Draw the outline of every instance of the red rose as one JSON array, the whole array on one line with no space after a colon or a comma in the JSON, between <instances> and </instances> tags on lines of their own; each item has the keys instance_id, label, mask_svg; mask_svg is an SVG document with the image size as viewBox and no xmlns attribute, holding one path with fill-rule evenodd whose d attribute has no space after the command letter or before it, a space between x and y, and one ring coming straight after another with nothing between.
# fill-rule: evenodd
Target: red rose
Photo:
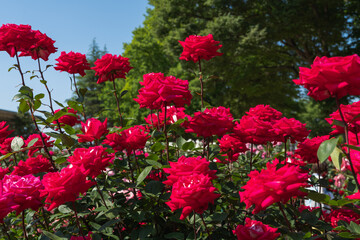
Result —
<instances>
[{"instance_id":1,"label":"red rose","mask_svg":"<svg viewBox=\"0 0 360 240\"><path fill-rule=\"evenodd\" d=\"M87 60L85 54L77 53L71 51L71 52L67 53L63 51L60 56L55 60L59 61L56 63L56 67L54 67L54 69L62 72L63 71L67 72L71 74L75 74L79 73L82 77L86 75L85 70L90 70L90 65Z\"/></svg>"},{"instance_id":2,"label":"red rose","mask_svg":"<svg viewBox=\"0 0 360 240\"><path fill-rule=\"evenodd\" d=\"M183 119L189 116L184 112L186 108L177 108L174 106L167 106L166 113L166 125L168 125L172 124L181 119ZM164 126L165 118L165 112L163 107L159 113L160 114L150 114L145 118L144 118L147 124L155 128Z\"/></svg>"},{"instance_id":3,"label":"red rose","mask_svg":"<svg viewBox=\"0 0 360 240\"><path fill-rule=\"evenodd\" d=\"M360 57L355 54L354 55L343 57L316 57L310 69L308 68L300 67L299 79L293 80L295 84L302 85L309 90L308 95L312 97L316 100L323 100L330 97L341 98L347 95L360 95Z\"/></svg>"},{"instance_id":4,"label":"red rose","mask_svg":"<svg viewBox=\"0 0 360 240\"><path fill-rule=\"evenodd\" d=\"M327 136L319 136L311 139L307 139L301 143L298 144L295 153L299 156L302 161L309 163L316 163L318 162L317 151L321 143L329 139L329 135L325 135Z\"/></svg>"},{"instance_id":5,"label":"red rose","mask_svg":"<svg viewBox=\"0 0 360 240\"><path fill-rule=\"evenodd\" d=\"M220 56L224 53L220 53L216 51L222 47L222 45L217 45L221 42L214 40L212 34L210 34L206 36L200 36L192 35L186 38L185 41L179 41L179 42L182 46L184 49L181 55L180 60L192 61L195 63L202 59L207 60L209 60L216 56Z\"/></svg>"},{"instance_id":6,"label":"red rose","mask_svg":"<svg viewBox=\"0 0 360 240\"><path fill-rule=\"evenodd\" d=\"M95 70L95 75L99 76L99 78L97 82L98 84L107 81L113 81L117 78L126 78L126 75L133 67L130 66L129 58L122 57L121 55L118 56L110 54L105 54L101 59L97 59L94 64L95 64L95 67L90 68L94 70Z\"/></svg>"},{"instance_id":7,"label":"red rose","mask_svg":"<svg viewBox=\"0 0 360 240\"><path fill-rule=\"evenodd\" d=\"M31 149L29 149L28 156L31 157L32 157L34 153L38 151L45 146L43 144L41 138L39 134L31 134L25 141L25 146L27 146L33 139L37 138L37 140L31 147ZM54 140L50 141L50 137L43 133L41 133L44 139L45 144L48 148L53 146L53 144Z\"/></svg>"},{"instance_id":8,"label":"red rose","mask_svg":"<svg viewBox=\"0 0 360 240\"><path fill-rule=\"evenodd\" d=\"M171 194L170 201L166 202L172 211L183 208L180 220L184 219L193 211L197 213L201 214L208 208L208 204L211 203L213 204L216 198L220 197L220 194L213 193L217 190L213 185L209 176L195 173L191 175L184 177L180 177L177 182L173 185Z\"/></svg>"},{"instance_id":9,"label":"red rose","mask_svg":"<svg viewBox=\"0 0 360 240\"><path fill-rule=\"evenodd\" d=\"M35 31L32 30L30 25L3 24L0 28L0 51L5 51L12 57L16 56L16 52L25 51L23 52L29 51L32 45L36 42L35 35Z\"/></svg>"},{"instance_id":10,"label":"red rose","mask_svg":"<svg viewBox=\"0 0 360 240\"><path fill-rule=\"evenodd\" d=\"M31 157L27 159L25 160L27 161L20 161L17 166L14 166L14 169L11 175L26 176L24 175L32 174L34 175L43 172L47 172L52 170L52 166L48 159L46 158L42 155L38 155L35 157Z\"/></svg>"},{"instance_id":11,"label":"red rose","mask_svg":"<svg viewBox=\"0 0 360 240\"><path fill-rule=\"evenodd\" d=\"M72 240L92 240L92 235L91 237L92 233L93 232L89 232L88 235L83 237L84 236L73 236L69 239Z\"/></svg>"},{"instance_id":12,"label":"red rose","mask_svg":"<svg viewBox=\"0 0 360 240\"><path fill-rule=\"evenodd\" d=\"M42 182L44 186L44 190L41 190L41 196L47 196L45 202L50 204L47 211L50 211L55 208L67 202L74 202L78 197L80 193L86 193L89 188L95 184L95 183L89 180L86 180L86 176L82 173L80 169L76 167L71 168L67 167L58 172L48 173L43 177Z\"/></svg>"},{"instance_id":13,"label":"red rose","mask_svg":"<svg viewBox=\"0 0 360 240\"><path fill-rule=\"evenodd\" d=\"M184 107L185 104L190 105L191 100L192 96L188 88L189 84L187 80L182 80L172 76L165 77L162 73L148 73L143 76L143 82L139 82L144 87L139 90L138 98L134 100L140 104L140 108L145 107L151 109L160 109L166 105L168 106L173 103L177 107Z\"/></svg>"},{"instance_id":14,"label":"red rose","mask_svg":"<svg viewBox=\"0 0 360 240\"><path fill-rule=\"evenodd\" d=\"M293 118L289 119L284 117L279 120L278 120L273 124L273 128L277 138L276 140L280 142L284 142L288 139L290 139L292 143L295 143L295 141L301 142L305 140L305 139L309 134L310 131L305 128L306 124L303 124L299 121Z\"/></svg>"},{"instance_id":15,"label":"red rose","mask_svg":"<svg viewBox=\"0 0 360 240\"><path fill-rule=\"evenodd\" d=\"M246 148L246 144L242 142L238 139L232 136L228 135L224 135L221 139L218 139L219 145L222 152L226 152L228 157L227 161L229 162L233 162L237 160L239 156L239 153L243 153L250 149Z\"/></svg>"},{"instance_id":16,"label":"red rose","mask_svg":"<svg viewBox=\"0 0 360 240\"><path fill-rule=\"evenodd\" d=\"M5 155L8 153L12 152L11 145L11 143L14 138L15 137L10 137L12 138L6 138L1 144L1 140L0 143L0 154Z\"/></svg>"},{"instance_id":17,"label":"red rose","mask_svg":"<svg viewBox=\"0 0 360 240\"><path fill-rule=\"evenodd\" d=\"M126 150L127 154L128 155L132 154L135 150L142 149L144 148L147 141L150 137L150 136L143 126L139 125L136 125L128 129L123 130L120 134L118 133L114 133L107 135L105 140L104 140L103 144L107 144L111 146L115 151L121 151Z\"/></svg>"},{"instance_id":18,"label":"red rose","mask_svg":"<svg viewBox=\"0 0 360 240\"><path fill-rule=\"evenodd\" d=\"M282 113L273 108L268 105L257 105L256 107L250 108L248 112L245 113L249 116L250 116L254 117L260 120L270 122L275 122L276 120L280 120L282 117Z\"/></svg>"},{"instance_id":19,"label":"red rose","mask_svg":"<svg viewBox=\"0 0 360 240\"><path fill-rule=\"evenodd\" d=\"M234 132L236 137L240 139L241 141L246 143L261 144L265 144L269 142L275 141L277 137L273 130L273 126L274 122L272 121L266 121L260 120L258 117L245 115L240 119L240 121L235 123Z\"/></svg>"},{"instance_id":20,"label":"red rose","mask_svg":"<svg viewBox=\"0 0 360 240\"><path fill-rule=\"evenodd\" d=\"M3 179L3 191L6 192L14 193L14 202L20 205L15 209L17 215L26 209L31 208L32 210L37 211L39 207L43 205L42 203L42 199L40 196L40 192L43 188L42 184L39 177L35 177L30 174L25 176L9 175L5 175Z\"/></svg>"},{"instance_id":21,"label":"red rose","mask_svg":"<svg viewBox=\"0 0 360 240\"><path fill-rule=\"evenodd\" d=\"M238 225L234 231L232 232L236 235L238 240L273 240L279 237L281 233L277 233L275 232L279 229L277 228L273 228L260 222L261 221L251 220L250 218L246 218L245 221L245 225Z\"/></svg>"},{"instance_id":22,"label":"red rose","mask_svg":"<svg viewBox=\"0 0 360 240\"><path fill-rule=\"evenodd\" d=\"M349 224L351 222L358 224L360 223L360 214L354 212L353 210L349 209L338 208L336 209L332 209L328 215L325 211L324 214L324 219L325 221L330 223L333 228L337 227L338 225L338 221L343 221ZM355 199L360 199L358 198L352 198L349 196L346 198Z\"/></svg>"},{"instance_id":23,"label":"red rose","mask_svg":"<svg viewBox=\"0 0 360 240\"><path fill-rule=\"evenodd\" d=\"M61 55L56 59L54 60L59 61L56 63L56 67L53 68L61 72L63 71L68 73L73 74L79 73L82 77L86 75L85 70L90 70L90 64L86 59L86 58L85 54L77 53L76 53L72 51L68 53L64 52L61 52Z\"/></svg>"},{"instance_id":24,"label":"red rose","mask_svg":"<svg viewBox=\"0 0 360 240\"><path fill-rule=\"evenodd\" d=\"M360 101L353 103L349 105L340 105L341 111L343 115L345 121L348 126L349 131L351 131L356 134L360 132L360 117L358 116L360 113ZM330 114L330 118L325 119L330 125L334 125L332 127L334 130L329 134L334 135L344 133L344 127L340 126L334 124L334 120L336 120L342 122L342 119L340 115L339 110L338 110Z\"/></svg>"},{"instance_id":25,"label":"red rose","mask_svg":"<svg viewBox=\"0 0 360 240\"><path fill-rule=\"evenodd\" d=\"M4 142L3 141L15 130L6 130L10 127L9 126L5 126L7 122L5 121L1 121L0 124L0 144Z\"/></svg>"},{"instance_id":26,"label":"red rose","mask_svg":"<svg viewBox=\"0 0 360 240\"><path fill-rule=\"evenodd\" d=\"M77 113L77 111L69 107L66 110L62 109L55 110L54 113L55 114L60 111L65 111L70 114L66 114L66 115L60 117L58 120L58 121L60 124L60 126L69 125L69 126L73 126L80 122L79 119L80 118L76 115ZM55 121L53 121L53 124L57 124L57 122Z\"/></svg>"},{"instance_id":27,"label":"red rose","mask_svg":"<svg viewBox=\"0 0 360 240\"><path fill-rule=\"evenodd\" d=\"M81 170L83 174L92 178L93 179L102 173L109 164L109 162L115 157L107 153L105 148L101 146L95 146L88 149L84 148L78 148L72 153L74 154L67 159L72 165L77 167Z\"/></svg>"},{"instance_id":28,"label":"red rose","mask_svg":"<svg viewBox=\"0 0 360 240\"><path fill-rule=\"evenodd\" d=\"M278 169L276 168L279 161L276 159L273 163L267 162L267 169L262 169L260 173L256 170L249 172L250 180L242 187L245 191L239 193L241 201L245 203L248 210L254 203L255 207L252 213L255 214L265 209L274 203L280 202L285 203L292 197L297 196L304 196L305 194L298 189L307 186L307 179L311 176L302 171L299 166L292 165L288 164Z\"/></svg>"},{"instance_id":29,"label":"red rose","mask_svg":"<svg viewBox=\"0 0 360 240\"><path fill-rule=\"evenodd\" d=\"M99 140L101 137L109 132L107 129L107 117L103 123L99 120L94 118L89 118L91 119L87 119L86 123L81 122L82 127L81 131L85 134L77 134L78 138L79 137L78 141L81 142L90 142L95 140Z\"/></svg>"},{"instance_id":30,"label":"red rose","mask_svg":"<svg viewBox=\"0 0 360 240\"><path fill-rule=\"evenodd\" d=\"M12 192L4 192L3 189L2 184L3 186L3 182L0 179L0 223L3 223L3 219L11 212L19 208L19 204L14 201L14 193Z\"/></svg>"},{"instance_id":31,"label":"red rose","mask_svg":"<svg viewBox=\"0 0 360 240\"><path fill-rule=\"evenodd\" d=\"M178 160L177 162L169 162L170 166L170 168L165 168L163 169L165 173L170 174L167 178L167 180L163 182L164 184L168 185L172 185L176 182L177 182L179 178L189 176L195 173L198 174L206 175L213 179L217 178L216 174L216 170L210 170L209 166L210 162L200 156L196 157L189 157L181 156Z\"/></svg>"},{"instance_id":32,"label":"red rose","mask_svg":"<svg viewBox=\"0 0 360 240\"><path fill-rule=\"evenodd\" d=\"M226 108L221 106L210 109L205 109L204 112L195 112L193 116L189 121L185 123L186 130L184 131L189 132L196 133L199 138L201 136L205 138L210 137L214 135L221 136L228 132L232 131L233 125L233 118L229 108Z\"/></svg>"},{"instance_id":33,"label":"red rose","mask_svg":"<svg viewBox=\"0 0 360 240\"><path fill-rule=\"evenodd\" d=\"M45 34L44 34L37 30L38 31L34 31L35 35L33 40L34 40L33 44L29 47L29 49L22 51L20 55L18 56L30 56L33 58L32 59L36 60L41 57L44 61L48 61L48 56L52 53L54 53L58 50L54 46L55 41L50 38Z\"/></svg>"}]
</instances>

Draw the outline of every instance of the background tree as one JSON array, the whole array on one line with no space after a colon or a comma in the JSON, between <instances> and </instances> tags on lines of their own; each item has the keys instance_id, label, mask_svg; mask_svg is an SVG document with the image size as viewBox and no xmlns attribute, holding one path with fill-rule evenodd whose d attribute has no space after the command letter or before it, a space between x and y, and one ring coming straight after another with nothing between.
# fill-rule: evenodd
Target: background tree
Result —
<instances>
[{"instance_id":1,"label":"background tree","mask_svg":"<svg viewBox=\"0 0 360 240\"><path fill-rule=\"evenodd\" d=\"M207 105L230 107L234 115L240 117L246 110L258 104L268 104L282 112L288 117L300 117L300 120L307 121L306 115L296 115L302 109L313 110L321 118L331 113L333 109L327 109L312 100L307 100L305 90L297 88L291 80L298 77L298 66L310 66L316 56L343 56L356 53L359 47L359 14L360 5L357 1L319 0L305 0L283 1L276 0L262 1L230 0L148 0L152 8L148 10L144 26L136 29L131 43L124 45L124 56L129 58L134 69L130 71L126 80L117 81L118 89L127 90L127 94L123 96L122 109L137 120L149 112L139 110L137 104L130 100L136 97L142 75L151 72L162 72L166 75L173 75L179 78L189 80L193 95L192 110L200 110L199 97L198 65L191 62L179 61L182 48L178 41L183 40L190 35L206 35L210 33L214 35L214 39L220 41L223 46L220 50L224 55L202 63L205 77L205 93ZM106 83L101 99L109 109L115 109L115 104L108 92L110 88ZM308 128L315 129L321 127L324 132L325 125L321 123L308 122ZM345 104L349 99L343 99Z\"/></svg>"}]
</instances>

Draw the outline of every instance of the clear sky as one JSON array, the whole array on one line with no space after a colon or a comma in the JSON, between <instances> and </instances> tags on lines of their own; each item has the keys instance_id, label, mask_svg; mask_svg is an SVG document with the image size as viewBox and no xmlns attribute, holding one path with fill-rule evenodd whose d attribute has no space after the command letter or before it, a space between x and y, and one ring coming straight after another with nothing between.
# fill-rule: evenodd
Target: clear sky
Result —
<instances>
[{"instance_id":1,"label":"clear sky","mask_svg":"<svg viewBox=\"0 0 360 240\"><path fill-rule=\"evenodd\" d=\"M43 66L50 64L54 65L56 58L60 55L61 51L73 51L85 54L89 51L89 46L94 38L102 49L106 44L108 52L112 54L123 54L123 42L130 42L132 38L132 32L136 27L140 27L145 18L146 10L149 6L146 0L105 0L101 1L95 0L35 0L31 1L27 0L18 0L14 1L0 0L1 5L0 12L0 26L7 23L24 24L30 24L34 30L39 30L51 38L56 41L54 46L59 49L55 54L51 54L47 62L42 61ZM15 63L16 59L11 57L5 52L0 52L0 109L17 111L18 102L11 100L17 92L20 86L21 80L19 73L15 70L8 72L8 69ZM68 74L64 72L60 73L52 68L45 72L45 78L48 82L49 89L53 89L52 94L54 99L61 102L71 97L70 82ZM30 81L28 75L26 81L28 86L34 89L34 94L46 92L45 87L35 78ZM37 69L36 61L32 60L31 57L21 57L20 62L24 71ZM47 98L43 102L48 103Z\"/></svg>"}]
</instances>

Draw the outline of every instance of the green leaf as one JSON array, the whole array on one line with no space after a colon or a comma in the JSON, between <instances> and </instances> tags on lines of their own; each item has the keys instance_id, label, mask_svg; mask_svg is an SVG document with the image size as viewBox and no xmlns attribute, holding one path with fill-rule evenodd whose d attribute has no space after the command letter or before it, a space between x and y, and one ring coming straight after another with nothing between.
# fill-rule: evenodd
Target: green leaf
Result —
<instances>
[{"instance_id":1,"label":"green leaf","mask_svg":"<svg viewBox=\"0 0 360 240\"><path fill-rule=\"evenodd\" d=\"M2 160L7 158L11 156L13 153L8 153L5 155L0 157L0 161L2 161Z\"/></svg>"},{"instance_id":2,"label":"green leaf","mask_svg":"<svg viewBox=\"0 0 360 240\"><path fill-rule=\"evenodd\" d=\"M27 147L32 147L38 140L38 138L35 138L31 140L27 145Z\"/></svg>"},{"instance_id":3,"label":"green leaf","mask_svg":"<svg viewBox=\"0 0 360 240\"><path fill-rule=\"evenodd\" d=\"M26 86L22 86L19 90L19 92L25 95L30 97L31 99L33 96L33 90L30 88Z\"/></svg>"},{"instance_id":4,"label":"green leaf","mask_svg":"<svg viewBox=\"0 0 360 240\"><path fill-rule=\"evenodd\" d=\"M44 98L45 96L45 94L41 93L39 95L38 93L35 97L35 99L39 100L40 99Z\"/></svg>"},{"instance_id":5,"label":"green leaf","mask_svg":"<svg viewBox=\"0 0 360 240\"><path fill-rule=\"evenodd\" d=\"M182 137L181 136L176 139L176 143L179 149L180 147L180 150L185 142L186 144L186 140Z\"/></svg>"},{"instance_id":6,"label":"green leaf","mask_svg":"<svg viewBox=\"0 0 360 240\"><path fill-rule=\"evenodd\" d=\"M63 144L68 147L72 147L76 142L74 139L69 136L65 134L60 134L60 138Z\"/></svg>"},{"instance_id":7,"label":"green leaf","mask_svg":"<svg viewBox=\"0 0 360 240\"><path fill-rule=\"evenodd\" d=\"M222 213L215 213L211 215L204 220L207 222L221 222L225 220L227 218L228 214L229 213L224 212Z\"/></svg>"},{"instance_id":8,"label":"green leaf","mask_svg":"<svg viewBox=\"0 0 360 240\"><path fill-rule=\"evenodd\" d=\"M51 240L67 240L67 238L63 238L56 235L52 233L48 232L44 230L42 230L45 236L49 237Z\"/></svg>"},{"instance_id":9,"label":"green leaf","mask_svg":"<svg viewBox=\"0 0 360 240\"><path fill-rule=\"evenodd\" d=\"M23 145L24 147L24 140L22 138L18 137L14 137L14 138L11 143L11 149L14 151L18 151L20 150Z\"/></svg>"},{"instance_id":10,"label":"green leaf","mask_svg":"<svg viewBox=\"0 0 360 240\"><path fill-rule=\"evenodd\" d=\"M149 164L153 166L153 167L157 169L162 168L162 164L156 161L147 159L145 161Z\"/></svg>"},{"instance_id":11,"label":"green leaf","mask_svg":"<svg viewBox=\"0 0 360 240\"><path fill-rule=\"evenodd\" d=\"M340 170L341 168L341 157L340 157L342 153L342 150L336 147L332 153L330 154L332 161L332 162L337 170Z\"/></svg>"},{"instance_id":12,"label":"green leaf","mask_svg":"<svg viewBox=\"0 0 360 240\"><path fill-rule=\"evenodd\" d=\"M315 191L310 190L306 190L308 193L307 197L312 200L316 201L317 202L324 203L328 203L330 199L330 196L326 195L327 194L322 194Z\"/></svg>"},{"instance_id":13,"label":"green leaf","mask_svg":"<svg viewBox=\"0 0 360 240\"><path fill-rule=\"evenodd\" d=\"M190 141L191 142L187 142L183 144L182 149L183 150L185 151L194 149L195 147L195 146L194 142Z\"/></svg>"},{"instance_id":14,"label":"green leaf","mask_svg":"<svg viewBox=\"0 0 360 240\"><path fill-rule=\"evenodd\" d=\"M45 85L46 83L47 85L47 81L45 80L40 80L41 83Z\"/></svg>"},{"instance_id":15,"label":"green leaf","mask_svg":"<svg viewBox=\"0 0 360 240\"><path fill-rule=\"evenodd\" d=\"M136 186L139 186L148 175L152 169L152 166L147 166L140 174L137 179L137 183Z\"/></svg>"},{"instance_id":16,"label":"green leaf","mask_svg":"<svg viewBox=\"0 0 360 240\"><path fill-rule=\"evenodd\" d=\"M146 156L146 159L155 161L159 160L159 156L156 154L149 154L147 158Z\"/></svg>"},{"instance_id":17,"label":"green leaf","mask_svg":"<svg viewBox=\"0 0 360 240\"><path fill-rule=\"evenodd\" d=\"M333 121L332 125L341 126L341 127L345 127L344 122L337 120L333 120Z\"/></svg>"},{"instance_id":18,"label":"green leaf","mask_svg":"<svg viewBox=\"0 0 360 240\"><path fill-rule=\"evenodd\" d=\"M36 110L41 106L41 101L39 100L35 100L33 104L33 109Z\"/></svg>"},{"instance_id":19,"label":"green leaf","mask_svg":"<svg viewBox=\"0 0 360 240\"><path fill-rule=\"evenodd\" d=\"M58 208L58 209L61 213L66 214L72 212L72 210L68 207L65 205L60 205Z\"/></svg>"},{"instance_id":20,"label":"green leaf","mask_svg":"<svg viewBox=\"0 0 360 240\"><path fill-rule=\"evenodd\" d=\"M100 227L98 231L100 232L106 228L111 226L121 221L120 219L111 219L111 220L107 222Z\"/></svg>"},{"instance_id":21,"label":"green leaf","mask_svg":"<svg viewBox=\"0 0 360 240\"><path fill-rule=\"evenodd\" d=\"M31 80L36 77L37 78L38 78L40 77L36 75L32 75L30 78L30 80Z\"/></svg>"},{"instance_id":22,"label":"green leaf","mask_svg":"<svg viewBox=\"0 0 360 240\"><path fill-rule=\"evenodd\" d=\"M59 102L55 100L54 101L55 103L61 107L65 108L64 107L64 105Z\"/></svg>"},{"instance_id":23,"label":"green leaf","mask_svg":"<svg viewBox=\"0 0 360 240\"><path fill-rule=\"evenodd\" d=\"M334 150L336 146L339 139L340 138L334 138L325 141L321 143L317 152L317 155L320 162L324 162L331 154Z\"/></svg>"},{"instance_id":24,"label":"green leaf","mask_svg":"<svg viewBox=\"0 0 360 240\"><path fill-rule=\"evenodd\" d=\"M141 228L139 234L139 239L147 239L148 235L152 232L153 227L151 225L147 225L142 227Z\"/></svg>"},{"instance_id":25,"label":"green leaf","mask_svg":"<svg viewBox=\"0 0 360 240\"><path fill-rule=\"evenodd\" d=\"M81 96L85 96L85 95L88 90L87 88L81 88L80 87L79 92L81 95Z\"/></svg>"},{"instance_id":26,"label":"green leaf","mask_svg":"<svg viewBox=\"0 0 360 240\"><path fill-rule=\"evenodd\" d=\"M358 151L360 151L360 147L346 144L345 144L342 146L346 146L350 148L351 149Z\"/></svg>"},{"instance_id":27,"label":"green leaf","mask_svg":"<svg viewBox=\"0 0 360 240\"><path fill-rule=\"evenodd\" d=\"M30 108L28 102L26 100L22 99L19 105L19 106L18 110L23 113L27 113L25 112L29 111Z\"/></svg>"},{"instance_id":28,"label":"green leaf","mask_svg":"<svg viewBox=\"0 0 360 240\"><path fill-rule=\"evenodd\" d=\"M67 158L62 156L63 157L60 157L54 160L56 162L54 163L61 164L67 161Z\"/></svg>"},{"instance_id":29,"label":"green leaf","mask_svg":"<svg viewBox=\"0 0 360 240\"><path fill-rule=\"evenodd\" d=\"M165 149L165 147L161 142L157 142L151 146L151 150L155 152L161 151Z\"/></svg>"},{"instance_id":30,"label":"green leaf","mask_svg":"<svg viewBox=\"0 0 360 240\"><path fill-rule=\"evenodd\" d=\"M355 233L360 234L360 226L354 222L351 221L349 226L348 229L353 233Z\"/></svg>"}]
</instances>

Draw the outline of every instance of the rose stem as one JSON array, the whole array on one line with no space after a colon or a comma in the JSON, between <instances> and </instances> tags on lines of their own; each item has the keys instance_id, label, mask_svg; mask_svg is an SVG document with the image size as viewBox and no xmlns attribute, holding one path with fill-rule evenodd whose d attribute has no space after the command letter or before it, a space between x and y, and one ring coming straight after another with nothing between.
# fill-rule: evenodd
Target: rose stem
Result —
<instances>
[{"instance_id":1,"label":"rose stem","mask_svg":"<svg viewBox=\"0 0 360 240\"><path fill-rule=\"evenodd\" d=\"M38 66L41 77L41 78L44 82L43 83L48 93L49 99L49 106L51 111L53 115L55 114L52 103L52 99L51 92L48 87L45 79L43 73L42 69L41 68L40 59L38 56ZM63 133L59 122L58 119L56 120L59 130L59 132L62 134Z\"/></svg>"},{"instance_id":2,"label":"rose stem","mask_svg":"<svg viewBox=\"0 0 360 240\"><path fill-rule=\"evenodd\" d=\"M83 239L86 240L81 227L78 217L76 209L75 202L73 201L72 203L74 212L75 214L76 222L78 226L79 230L80 233Z\"/></svg>"},{"instance_id":3,"label":"rose stem","mask_svg":"<svg viewBox=\"0 0 360 240\"><path fill-rule=\"evenodd\" d=\"M284 211L280 202L278 202L278 204L279 208L283 215L287 223L288 227L291 232L293 232L293 230L289 221Z\"/></svg>"},{"instance_id":4,"label":"rose stem","mask_svg":"<svg viewBox=\"0 0 360 240\"><path fill-rule=\"evenodd\" d=\"M73 74L73 79L76 93L77 93L78 98L80 98L80 92L78 90L76 82L75 74ZM85 111L85 108L83 102L81 102L82 110L82 114L84 118L84 121L88 120L87 119Z\"/></svg>"},{"instance_id":5,"label":"rose stem","mask_svg":"<svg viewBox=\"0 0 360 240\"><path fill-rule=\"evenodd\" d=\"M166 143L166 150L167 164L169 164L169 144L167 132L166 121L167 123L167 115L166 117L167 111L167 105L165 101L164 112L164 116L165 114L164 121L164 131Z\"/></svg>"},{"instance_id":6,"label":"rose stem","mask_svg":"<svg viewBox=\"0 0 360 240\"><path fill-rule=\"evenodd\" d=\"M118 112L120 117L121 127L123 127L123 122L122 113L121 113L119 100L117 94L116 86L115 84L115 80L114 76L112 76L112 80L113 84L114 94L116 99L117 107Z\"/></svg>"},{"instance_id":7,"label":"rose stem","mask_svg":"<svg viewBox=\"0 0 360 240\"><path fill-rule=\"evenodd\" d=\"M210 237L210 232L206 225L205 220L204 222L203 214L200 214L201 219L208 234L208 237Z\"/></svg>"},{"instance_id":8,"label":"rose stem","mask_svg":"<svg viewBox=\"0 0 360 240\"><path fill-rule=\"evenodd\" d=\"M193 210L193 219L194 217L193 223L194 235L194 239L196 240L197 239L196 232L195 219L195 213Z\"/></svg>"},{"instance_id":9,"label":"rose stem","mask_svg":"<svg viewBox=\"0 0 360 240\"><path fill-rule=\"evenodd\" d=\"M200 58L199 60L199 77L201 88L201 96L200 94L201 98L201 108L204 108L203 95L203 77L202 72Z\"/></svg>"},{"instance_id":10,"label":"rose stem","mask_svg":"<svg viewBox=\"0 0 360 240\"><path fill-rule=\"evenodd\" d=\"M39 128L35 119L34 112L32 107L30 103L28 102L31 115L33 123L34 123L36 130L39 134L40 137L43 144L44 149L45 151L48 156L48 158L53 167L56 172L57 170L57 169L54 162L53 161L52 156L51 156L47 147L45 143L44 136L43 138L42 133ZM25 87L24 75L21 69L19 59L17 52L15 53L18 65L18 70L21 76L22 80L22 85Z\"/></svg>"},{"instance_id":11,"label":"rose stem","mask_svg":"<svg viewBox=\"0 0 360 240\"><path fill-rule=\"evenodd\" d=\"M344 124L345 136L346 143L347 145L348 153L346 153L347 156L349 161L352 173L354 177L355 182L357 186L358 190L360 190L360 186L358 181L356 175L353 164L351 160L351 157L349 144L348 129L348 125L345 120L343 113L342 113L340 104L338 99L336 97L336 102L339 110L340 116Z\"/></svg>"},{"instance_id":12,"label":"rose stem","mask_svg":"<svg viewBox=\"0 0 360 240\"><path fill-rule=\"evenodd\" d=\"M22 224L24 236L25 239L28 239L25 226L25 211L22 211Z\"/></svg>"}]
</instances>

